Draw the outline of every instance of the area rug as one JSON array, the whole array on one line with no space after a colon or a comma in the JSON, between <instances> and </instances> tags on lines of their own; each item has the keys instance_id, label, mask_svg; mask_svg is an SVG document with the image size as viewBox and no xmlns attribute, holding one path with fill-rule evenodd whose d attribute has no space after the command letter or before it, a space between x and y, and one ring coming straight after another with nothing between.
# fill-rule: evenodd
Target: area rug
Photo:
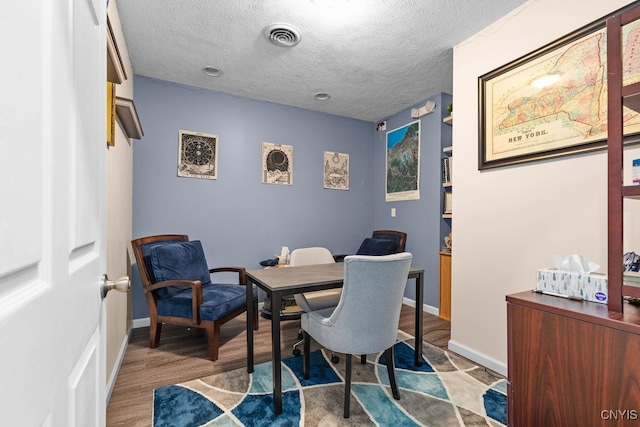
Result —
<instances>
[{"instance_id":1,"label":"area rug","mask_svg":"<svg viewBox=\"0 0 640 427\"><path fill-rule=\"evenodd\" d=\"M423 342L423 366L414 366L413 338L399 331L399 342L394 346L396 373L401 399L394 400L389 386L384 355L369 355L365 366L355 357L352 362L352 388L350 419L343 419L344 380L345 365L343 354L337 364L330 362L330 354L321 349L311 354L310 378L304 381L302 373L302 356L284 358L282 363L283 412L280 416L273 416L271 362L255 365L254 373L248 374L244 368L154 390L153 427L228 426L340 426L347 425L368 426L506 426L506 379L452 353Z\"/></svg>"}]
</instances>

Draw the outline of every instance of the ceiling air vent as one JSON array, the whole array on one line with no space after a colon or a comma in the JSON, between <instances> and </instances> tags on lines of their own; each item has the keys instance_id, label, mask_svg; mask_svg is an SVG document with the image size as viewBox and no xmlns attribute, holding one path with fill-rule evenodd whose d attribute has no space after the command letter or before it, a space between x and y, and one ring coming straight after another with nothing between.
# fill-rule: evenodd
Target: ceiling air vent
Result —
<instances>
[{"instance_id":1,"label":"ceiling air vent","mask_svg":"<svg viewBox=\"0 0 640 427\"><path fill-rule=\"evenodd\" d=\"M300 42L300 34L298 29L290 24L276 23L265 28L264 33L265 37L272 43L278 46L285 47L292 47L296 45Z\"/></svg>"}]
</instances>

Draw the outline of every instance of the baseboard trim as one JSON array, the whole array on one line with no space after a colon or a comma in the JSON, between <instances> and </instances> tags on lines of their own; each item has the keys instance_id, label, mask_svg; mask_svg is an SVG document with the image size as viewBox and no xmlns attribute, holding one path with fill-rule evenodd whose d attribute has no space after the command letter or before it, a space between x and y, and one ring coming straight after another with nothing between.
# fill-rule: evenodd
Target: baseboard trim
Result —
<instances>
[{"instance_id":1,"label":"baseboard trim","mask_svg":"<svg viewBox=\"0 0 640 427\"><path fill-rule=\"evenodd\" d=\"M133 327L130 327L123 341L113 370L109 379L107 383L106 392L106 404L107 407L120 370L132 332Z\"/></svg>"},{"instance_id":2,"label":"baseboard trim","mask_svg":"<svg viewBox=\"0 0 640 427\"><path fill-rule=\"evenodd\" d=\"M448 349L485 367L506 377L507 375L507 365L500 361L476 351L451 339L448 343Z\"/></svg>"},{"instance_id":3,"label":"baseboard trim","mask_svg":"<svg viewBox=\"0 0 640 427\"><path fill-rule=\"evenodd\" d=\"M150 326L150 319L151 318L147 317L145 318L133 319L132 324L132 328L135 329L139 328L148 327Z\"/></svg>"},{"instance_id":4,"label":"baseboard trim","mask_svg":"<svg viewBox=\"0 0 640 427\"><path fill-rule=\"evenodd\" d=\"M439 309L435 307L425 304L423 304L423 312L438 316L439 314ZM414 300L404 297L403 300L403 304L407 305L411 307L415 308L416 304Z\"/></svg>"}]
</instances>

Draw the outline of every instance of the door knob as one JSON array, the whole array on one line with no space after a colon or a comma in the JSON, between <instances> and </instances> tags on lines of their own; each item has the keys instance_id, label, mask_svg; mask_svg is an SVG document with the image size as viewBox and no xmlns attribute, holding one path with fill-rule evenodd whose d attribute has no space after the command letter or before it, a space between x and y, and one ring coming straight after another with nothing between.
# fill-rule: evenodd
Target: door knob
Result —
<instances>
[{"instance_id":1,"label":"door knob","mask_svg":"<svg viewBox=\"0 0 640 427\"><path fill-rule=\"evenodd\" d=\"M124 276L118 279L114 283L114 281L109 280L107 274L103 274L102 279L102 283L101 288L102 296L103 300L106 296L106 295L110 290L114 289L121 292L128 292L130 289L130 280L128 276Z\"/></svg>"}]
</instances>

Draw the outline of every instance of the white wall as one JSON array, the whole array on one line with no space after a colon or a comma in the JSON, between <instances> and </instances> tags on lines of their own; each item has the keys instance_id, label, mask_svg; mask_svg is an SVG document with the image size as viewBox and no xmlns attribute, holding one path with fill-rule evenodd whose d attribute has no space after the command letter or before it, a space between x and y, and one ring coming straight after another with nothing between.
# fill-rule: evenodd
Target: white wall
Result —
<instances>
[{"instance_id":1,"label":"white wall","mask_svg":"<svg viewBox=\"0 0 640 427\"><path fill-rule=\"evenodd\" d=\"M500 67L630 3L625 0L532 0L479 33L454 48L454 110L453 143L456 168L454 200L452 278L452 326L449 348L506 375L507 351L506 295L535 288L536 269L552 265L552 255L579 253L606 268L607 257L606 152L579 155L482 171L478 171L478 77Z\"/></svg>"},{"instance_id":2,"label":"white wall","mask_svg":"<svg viewBox=\"0 0 640 427\"><path fill-rule=\"evenodd\" d=\"M129 250L132 233L132 182L133 152L131 141L124 132L121 124L116 119L116 139L115 146L107 148L107 274L112 281L124 276L131 275L131 258ZM115 381L118 370L128 342L128 334L131 328L131 293L112 291L107 296L105 301L106 313L106 365L107 390L109 395ZM110 0L108 10L109 18L128 79L116 86L116 95L133 100L133 74L123 33L121 27L115 0Z\"/></svg>"}]
</instances>

